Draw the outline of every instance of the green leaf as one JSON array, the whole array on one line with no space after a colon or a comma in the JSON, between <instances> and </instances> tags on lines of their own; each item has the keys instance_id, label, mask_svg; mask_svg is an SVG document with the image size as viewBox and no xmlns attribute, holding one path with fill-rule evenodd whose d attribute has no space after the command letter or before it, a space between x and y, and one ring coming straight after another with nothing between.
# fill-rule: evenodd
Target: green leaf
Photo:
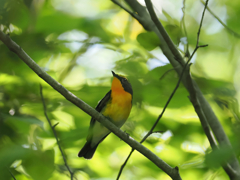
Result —
<instances>
[{"instance_id":1,"label":"green leaf","mask_svg":"<svg viewBox=\"0 0 240 180\"><path fill-rule=\"evenodd\" d=\"M227 161L231 159L231 156L233 152L232 151L232 150L226 147L222 147L221 149L215 149L210 153L205 156L205 162L207 165L208 166L212 168L217 168L221 167L222 164Z\"/></svg>"},{"instance_id":2,"label":"green leaf","mask_svg":"<svg viewBox=\"0 0 240 180\"><path fill-rule=\"evenodd\" d=\"M137 40L141 46L142 46L148 50L150 51L154 49L155 48L160 45L160 41L157 35L153 32L146 32L142 33L137 36Z\"/></svg>"},{"instance_id":3,"label":"green leaf","mask_svg":"<svg viewBox=\"0 0 240 180\"><path fill-rule=\"evenodd\" d=\"M40 120L35 117L31 116L26 116L27 115L23 116L7 116L6 119L10 121L16 121L13 123L24 123L29 125L31 124L35 124L43 128L44 123Z\"/></svg>"},{"instance_id":4,"label":"green leaf","mask_svg":"<svg viewBox=\"0 0 240 180\"><path fill-rule=\"evenodd\" d=\"M180 40L180 39L183 35L182 34L181 28L179 26L170 24L168 25L166 25L165 28L170 37L174 43L175 44L179 44Z\"/></svg>"},{"instance_id":5,"label":"green leaf","mask_svg":"<svg viewBox=\"0 0 240 180\"><path fill-rule=\"evenodd\" d=\"M11 143L6 143L3 145L5 146L0 149L0 169L3 169L11 165L14 161L18 159L22 159L28 156L29 151L27 150L29 149L23 148L23 147L19 145L15 145Z\"/></svg>"},{"instance_id":6,"label":"green leaf","mask_svg":"<svg viewBox=\"0 0 240 180\"><path fill-rule=\"evenodd\" d=\"M54 150L48 150L44 152L38 151L33 151L29 154L29 158L23 160L22 164L27 173L35 180L41 180L50 178L52 173L53 172L55 168L54 163Z\"/></svg>"}]
</instances>

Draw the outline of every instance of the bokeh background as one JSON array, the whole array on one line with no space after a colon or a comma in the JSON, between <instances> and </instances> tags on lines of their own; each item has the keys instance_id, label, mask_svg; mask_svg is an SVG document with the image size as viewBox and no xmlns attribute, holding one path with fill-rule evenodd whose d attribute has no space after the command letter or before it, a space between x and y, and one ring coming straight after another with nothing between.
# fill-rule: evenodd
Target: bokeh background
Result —
<instances>
[{"instance_id":1,"label":"bokeh background","mask_svg":"<svg viewBox=\"0 0 240 180\"><path fill-rule=\"evenodd\" d=\"M30 57L50 75L78 97L93 107L97 105L98 101L109 91L112 79L111 70L127 76L133 87L134 94L132 111L128 120L122 129L139 142L153 125L178 81L178 77L158 46L159 42L153 33L146 32L141 25L126 12L110 1L96 0L0 0L0 28L6 33L28 53ZM131 149L128 145L112 134L105 139L98 148L92 160L87 160L77 157L78 152L84 144L90 121L90 116L86 114L67 100L42 80L25 64L0 41L0 179L7 180L13 179L9 171L13 174L17 180L67 180L71 178L65 166L54 136L45 116L39 90L39 84L42 84L44 97L47 105L47 112L53 124L60 122L55 128L69 165L78 180L98 179L104 180L115 179L121 166ZM192 75L215 111L234 147L239 147L239 112L238 101L240 97L240 60L240 44L239 37L229 31L214 17L207 10L200 37L200 45L208 43L208 47L199 49L193 59L191 69ZM181 84L155 130L163 133L155 133L147 139L144 145L173 167L178 166L183 180L191 180L196 179L213 180L229 179L219 165L225 152L221 152L206 156L210 152L209 144L196 114L188 98L188 93ZM183 28L183 0L158 1L154 0L154 4L156 12L172 39L183 55L188 45L190 53L195 48L198 28L204 5L199 1L186 0L184 13L187 38ZM122 174L120 179L161 180L169 180L169 177L141 154L134 152ZM216 0L210 0L209 7L226 26L236 32L240 32L240 1ZM128 7L124 1L120 1L124 6Z\"/></svg>"}]
</instances>

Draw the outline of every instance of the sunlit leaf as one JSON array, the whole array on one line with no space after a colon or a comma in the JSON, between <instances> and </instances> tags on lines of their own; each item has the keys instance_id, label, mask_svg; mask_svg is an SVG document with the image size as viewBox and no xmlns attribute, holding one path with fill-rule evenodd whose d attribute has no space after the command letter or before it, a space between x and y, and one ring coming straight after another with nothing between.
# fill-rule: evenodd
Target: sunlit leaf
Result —
<instances>
[{"instance_id":1,"label":"sunlit leaf","mask_svg":"<svg viewBox=\"0 0 240 180\"><path fill-rule=\"evenodd\" d=\"M156 47L160 45L160 43L159 39L155 33L151 32L146 32L142 33L137 36L137 40L141 46L142 46L148 50L149 50L149 51L154 49Z\"/></svg>"},{"instance_id":2,"label":"sunlit leaf","mask_svg":"<svg viewBox=\"0 0 240 180\"><path fill-rule=\"evenodd\" d=\"M26 171L32 178L37 180L46 179L50 178L52 173L53 172L55 168L54 163L54 151L52 150L48 150L44 152L38 151L32 151L30 155L29 153L29 158L25 159L22 163L23 166Z\"/></svg>"}]
</instances>

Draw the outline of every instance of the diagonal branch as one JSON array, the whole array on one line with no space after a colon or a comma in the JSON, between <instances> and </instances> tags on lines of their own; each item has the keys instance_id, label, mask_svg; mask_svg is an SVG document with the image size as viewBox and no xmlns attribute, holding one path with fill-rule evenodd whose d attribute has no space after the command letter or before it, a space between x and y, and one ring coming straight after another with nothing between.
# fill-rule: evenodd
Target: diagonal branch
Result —
<instances>
[{"instance_id":1,"label":"diagonal branch","mask_svg":"<svg viewBox=\"0 0 240 180\"><path fill-rule=\"evenodd\" d=\"M151 129L149 131L143 138L140 142L141 143L142 143L153 133L154 133L153 131L156 126L162 117L170 102L178 88L181 82L186 69L187 69L188 65L188 64L191 60L195 52L194 52L185 65L182 72L176 85L173 91L167 101L161 113L158 117ZM118 180L120 177L123 170L123 169L127 163L129 159L131 156L131 155L134 151L134 149L132 149L128 156L122 165L118 174L117 179ZM177 168L176 166L175 168Z\"/></svg>"},{"instance_id":2,"label":"diagonal branch","mask_svg":"<svg viewBox=\"0 0 240 180\"><path fill-rule=\"evenodd\" d=\"M140 23L145 25L144 26L148 25L147 29L156 33L156 34L159 38L161 43L160 46L164 55L166 56L173 67L179 75L179 77L182 71L182 64L184 64L184 59L180 56L176 57L181 59L179 59L175 60L176 56L174 56L168 45L165 41L163 37L167 35L162 30L157 28L157 26L153 23L157 23L156 21L160 21L156 18L157 19L153 22L149 15L146 11L146 9L135 0L125 0L130 6L133 10L135 12L140 16L142 17ZM231 143L230 142L225 132L224 131L222 126L218 119L214 113L210 105L205 98L202 93L195 81L190 77L192 81L192 83L194 87L195 92L193 92L192 91L187 79L187 74L183 77L182 81L184 85L190 94L192 93L196 93L196 95L198 99L198 106L202 106L202 111L205 115L206 119L210 126L218 142L221 147L224 146L230 148L228 149L232 149ZM240 180L240 166L235 154L233 154L233 157L231 162L229 162L232 167L239 174L238 176Z\"/></svg>"},{"instance_id":3,"label":"diagonal branch","mask_svg":"<svg viewBox=\"0 0 240 180\"><path fill-rule=\"evenodd\" d=\"M129 10L116 0L111 0L111 1L120 7L127 12L134 18L139 21L142 21L140 19L141 17L136 14L137 13L132 12Z\"/></svg>"},{"instance_id":4,"label":"diagonal branch","mask_svg":"<svg viewBox=\"0 0 240 180\"><path fill-rule=\"evenodd\" d=\"M68 100L98 121L102 124L121 139L128 144L134 149L138 151L151 161L157 166L161 169L167 174L174 180L181 180L181 177L179 176L178 169L174 168L170 166L164 161L157 156L144 146L138 142L136 141L117 127L101 114L94 109L83 101L75 96L64 87L45 72L36 64L22 48L18 45L7 35L0 31L0 39L11 51L15 52L18 57L24 61L35 73L51 86Z\"/></svg>"},{"instance_id":5,"label":"diagonal branch","mask_svg":"<svg viewBox=\"0 0 240 180\"><path fill-rule=\"evenodd\" d=\"M14 175L9 168L7 168L13 179L16 180L15 176Z\"/></svg>"},{"instance_id":6,"label":"diagonal branch","mask_svg":"<svg viewBox=\"0 0 240 180\"><path fill-rule=\"evenodd\" d=\"M67 162L66 158L62 149L59 141L57 135L55 128L56 127L58 123L54 125L53 126L47 114L47 110L43 95L41 83L40 85L40 94L43 106L44 112L44 114L54 134L57 144L63 158L64 162L65 165L70 174L71 180L75 179L74 178L74 172L72 172Z\"/></svg>"},{"instance_id":7,"label":"diagonal branch","mask_svg":"<svg viewBox=\"0 0 240 180\"><path fill-rule=\"evenodd\" d=\"M174 55L176 61L177 60L183 67L184 65L184 63L179 59L182 59L181 55L177 49L175 45L167 33L165 29L158 19L154 10L152 4L150 0L145 0L146 5L151 18L160 33L161 35L162 33L163 38L167 44L173 55Z\"/></svg>"},{"instance_id":8,"label":"diagonal branch","mask_svg":"<svg viewBox=\"0 0 240 180\"><path fill-rule=\"evenodd\" d=\"M186 80L188 85L188 89L190 93L190 95L191 101L195 109L195 110L199 117L202 125L208 138L210 143L211 143L212 147L214 147L217 145L213 142L217 142L216 141L213 136L209 127L209 125L205 115L201 108L200 104L197 97L197 92L193 83L194 83L190 75L190 70L188 70L188 74L186 76ZM153 8L152 4L150 0L145 0L148 10L152 19L158 28L159 31L164 34L165 39L166 39L170 36L166 35L164 29L157 17L153 9ZM190 58L191 59L199 47L203 47L207 45L204 45L200 46L199 43L200 34L204 17L206 9L207 9L208 1L210 0L207 0L205 4L200 23L199 28L197 34L197 41L196 46ZM231 167L227 165L228 166L223 166L226 171L230 177L237 174L230 170L228 167ZM229 162L235 167L239 169L239 164L236 158L235 162ZM216 137L219 139L221 139L221 135ZM169 46L170 50L172 48L171 43ZM225 134L225 133L222 129L222 133ZM229 143L230 147L231 147L230 141Z\"/></svg>"},{"instance_id":9,"label":"diagonal branch","mask_svg":"<svg viewBox=\"0 0 240 180\"><path fill-rule=\"evenodd\" d=\"M223 25L221 26L224 26L228 32L238 38L240 38L240 34L237 33L228 27L215 13L207 6L207 9L210 14L216 19L217 19L217 21L221 24ZM201 1L201 2L205 7L206 3L202 0Z\"/></svg>"},{"instance_id":10,"label":"diagonal branch","mask_svg":"<svg viewBox=\"0 0 240 180\"><path fill-rule=\"evenodd\" d=\"M122 164L117 177L116 180L120 180L119 179L121 175L123 170L131 156L135 149L132 148L128 156L125 160L123 164Z\"/></svg>"},{"instance_id":11,"label":"diagonal branch","mask_svg":"<svg viewBox=\"0 0 240 180\"><path fill-rule=\"evenodd\" d=\"M181 20L181 24L184 32L185 37L186 35L187 45L186 43L185 57L189 57L190 53L189 55L189 49L188 36L186 28L185 19L185 6L186 0L183 0L183 5L182 9L183 15Z\"/></svg>"},{"instance_id":12,"label":"diagonal branch","mask_svg":"<svg viewBox=\"0 0 240 180\"><path fill-rule=\"evenodd\" d=\"M194 93L190 93L190 100L192 103L194 107L195 111L198 115L203 129L207 137L212 148L213 149L219 148L217 144L217 142L210 128L205 115L203 112L203 111L197 98L196 91L193 84L190 73L190 69L188 69L187 81L189 82L189 86L190 90ZM196 46L191 56L192 57L199 47L203 47L201 46L199 46L199 41L201 30L202 25L205 12L207 8L208 2L210 0L206 0L206 1L202 15L202 17L200 23L199 29L198 29ZM237 173L232 169L230 165L226 162L226 165L222 165L224 170L228 174L231 179L237 176Z\"/></svg>"},{"instance_id":13,"label":"diagonal branch","mask_svg":"<svg viewBox=\"0 0 240 180\"><path fill-rule=\"evenodd\" d=\"M139 4L138 0L125 0L135 13L141 17L139 22L141 23L146 30L155 32L159 38L161 43L160 46L164 55L166 56L173 67L180 76L181 72L182 72L183 64L185 64L183 57L175 50L174 51L175 46L172 46L172 43L169 44L164 40L169 38L161 23L156 17L157 16L153 17L155 13L152 7L153 6L149 6L149 15L146 8ZM214 113L211 107L203 95L201 91L195 81L188 75L188 71L181 80L188 91L192 96L196 96L198 100L195 105L196 107L200 107L203 109L200 111L196 111L200 119L204 117L208 124L207 123L206 127L210 126L214 134L214 135L210 133L213 138L215 134L215 136L220 146L226 146L232 150L232 146L227 136L224 131L222 126L218 119ZM235 154L233 154L232 161L229 162L230 167L236 172L237 178L240 178L240 166ZM189 83L189 78L191 79L191 83ZM149 16L151 13L152 17ZM149 4L151 2L148 0Z\"/></svg>"},{"instance_id":14,"label":"diagonal branch","mask_svg":"<svg viewBox=\"0 0 240 180\"><path fill-rule=\"evenodd\" d=\"M205 115L202 110L201 106L198 105L201 103L199 103L197 98L196 91L193 84L190 73L190 69L188 69L188 72L187 79L189 83L190 91L191 89L192 93L190 93L190 100L192 103L197 114L198 114L199 118L200 121L203 129L209 141L212 148L218 147L217 146L217 142L213 135L208 123ZM199 47L203 47L204 46L199 46L199 41L201 30L202 25L205 13L207 6L209 0L207 0L205 5L204 8L201 19L199 27L197 34L197 39L196 46L190 58L193 57L193 56L198 49Z\"/></svg>"},{"instance_id":15,"label":"diagonal branch","mask_svg":"<svg viewBox=\"0 0 240 180\"><path fill-rule=\"evenodd\" d=\"M190 78L189 69L189 65L188 65L195 53L198 49L198 48L202 47L206 47L208 45L205 45L199 46L199 38L201 29L204 16L205 11L206 9L206 5L203 11L202 17L199 28L197 35L197 43L196 47L186 63L185 64L182 71L178 81L174 89L164 107L161 113L158 117L154 124L150 130L144 137L140 142L141 143L142 143L152 134L154 129L162 117L168 105L173 97L179 86L185 72L185 70L187 70ZM117 179L118 180L120 177L124 167L125 167L132 154L134 151L134 149L132 149L128 156L122 165L118 174ZM210 129L208 125L206 124L207 127L203 129L209 134L210 133ZM210 140L212 143L212 137L211 135ZM155 12L151 15L156 16L155 13ZM150 5L152 7L151 3L146 6ZM206 123L207 123L207 121L203 121ZM146 4L148 3L145 0ZM156 19L156 17L153 18ZM195 93L193 94L195 95ZM193 96L195 97L197 96ZM149 7L148 8L149 10ZM205 127L205 124L204 125Z\"/></svg>"}]
</instances>

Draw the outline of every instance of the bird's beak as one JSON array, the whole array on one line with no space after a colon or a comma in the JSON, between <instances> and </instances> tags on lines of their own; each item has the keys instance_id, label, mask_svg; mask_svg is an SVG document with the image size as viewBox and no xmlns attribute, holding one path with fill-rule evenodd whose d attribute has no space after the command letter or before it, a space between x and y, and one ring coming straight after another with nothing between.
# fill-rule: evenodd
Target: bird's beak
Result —
<instances>
[{"instance_id":1,"label":"bird's beak","mask_svg":"<svg viewBox=\"0 0 240 180\"><path fill-rule=\"evenodd\" d=\"M114 71L112 71L113 76L116 77L116 75Z\"/></svg>"}]
</instances>

